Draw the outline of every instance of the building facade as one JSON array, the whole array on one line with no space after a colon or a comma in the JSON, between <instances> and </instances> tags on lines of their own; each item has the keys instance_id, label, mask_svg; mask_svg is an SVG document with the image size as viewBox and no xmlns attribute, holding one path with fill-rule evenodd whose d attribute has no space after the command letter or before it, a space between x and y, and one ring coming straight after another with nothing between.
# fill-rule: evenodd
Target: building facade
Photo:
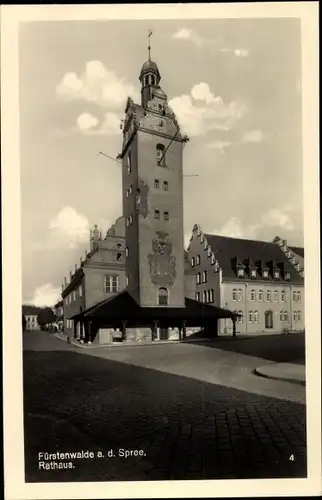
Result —
<instances>
[{"instance_id":1,"label":"building facade","mask_svg":"<svg viewBox=\"0 0 322 500\"><path fill-rule=\"evenodd\" d=\"M37 330L41 329L38 323L38 315L41 310L42 309L35 306L29 305L23 305L22 308L22 314L24 315L26 322L25 327L26 331Z\"/></svg>"},{"instance_id":2,"label":"building facade","mask_svg":"<svg viewBox=\"0 0 322 500\"><path fill-rule=\"evenodd\" d=\"M224 237L215 235L204 234L200 226L195 224L188 248L188 258L194 271L195 279L195 296L197 300L235 311L241 316L237 319L237 331L241 333L275 332L288 331L303 331L305 322L304 307L304 249L299 247L293 248L287 246L287 242L276 237L273 242L266 242ZM232 329L231 321L222 320L219 327L220 333L231 333ZM302 255L302 261L297 257Z\"/></svg>"},{"instance_id":3,"label":"building facade","mask_svg":"<svg viewBox=\"0 0 322 500\"><path fill-rule=\"evenodd\" d=\"M96 225L90 234L90 250L80 261L79 266L75 266L75 272L70 274L69 280L65 279L62 288L64 327L64 332L68 337L74 334L74 323L72 317L76 314L106 299L115 295L126 287L125 262L125 222L122 216L111 227L103 239L101 234ZM79 337L82 332L78 332Z\"/></svg>"}]
</instances>

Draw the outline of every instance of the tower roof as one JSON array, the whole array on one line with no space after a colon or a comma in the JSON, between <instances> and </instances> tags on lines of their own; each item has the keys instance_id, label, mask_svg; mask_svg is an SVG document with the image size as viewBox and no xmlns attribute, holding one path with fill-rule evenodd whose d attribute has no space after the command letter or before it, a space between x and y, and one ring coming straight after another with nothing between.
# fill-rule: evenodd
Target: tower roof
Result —
<instances>
[{"instance_id":1,"label":"tower roof","mask_svg":"<svg viewBox=\"0 0 322 500\"><path fill-rule=\"evenodd\" d=\"M160 74L157 64L153 61L151 60L147 60L143 65L140 74L140 79L142 78L143 74L149 71L153 71L153 72L157 73L157 74L159 78L161 77Z\"/></svg>"}]
</instances>

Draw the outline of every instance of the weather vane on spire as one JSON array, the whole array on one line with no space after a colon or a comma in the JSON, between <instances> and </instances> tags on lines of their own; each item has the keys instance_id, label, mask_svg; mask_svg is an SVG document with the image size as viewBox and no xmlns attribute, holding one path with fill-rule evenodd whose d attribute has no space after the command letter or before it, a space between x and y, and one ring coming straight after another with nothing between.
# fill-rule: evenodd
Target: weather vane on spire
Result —
<instances>
[{"instance_id":1,"label":"weather vane on spire","mask_svg":"<svg viewBox=\"0 0 322 500\"><path fill-rule=\"evenodd\" d=\"M148 31L148 37L149 43L148 47L149 55L149 61L151 61L150 54L151 50L150 41L150 37L152 36L153 32L150 28Z\"/></svg>"}]
</instances>

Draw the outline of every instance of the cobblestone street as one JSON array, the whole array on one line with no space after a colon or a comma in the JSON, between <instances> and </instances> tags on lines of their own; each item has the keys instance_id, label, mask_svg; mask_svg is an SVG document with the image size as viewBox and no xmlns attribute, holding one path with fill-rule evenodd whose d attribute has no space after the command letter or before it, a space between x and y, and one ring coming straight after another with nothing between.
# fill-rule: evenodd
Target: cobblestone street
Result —
<instances>
[{"instance_id":1,"label":"cobblestone street","mask_svg":"<svg viewBox=\"0 0 322 500\"><path fill-rule=\"evenodd\" d=\"M26 482L189 479L306 477L305 412L305 388L289 383L263 379L253 374L252 369L260 363L267 364L271 352L276 352L279 341L290 361L290 353L294 347L293 359L303 359L304 339L294 335L263 339L218 342L216 346L177 344L150 346L82 349L68 345L45 332L27 332L24 341L24 388ZM83 450L102 452L104 458L74 459L72 469L44 470L39 468L38 453L73 452ZM121 457L122 450L142 450L142 456ZM267 343L267 359L259 349L259 342L263 346Z\"/></svg>"}]
</instances>

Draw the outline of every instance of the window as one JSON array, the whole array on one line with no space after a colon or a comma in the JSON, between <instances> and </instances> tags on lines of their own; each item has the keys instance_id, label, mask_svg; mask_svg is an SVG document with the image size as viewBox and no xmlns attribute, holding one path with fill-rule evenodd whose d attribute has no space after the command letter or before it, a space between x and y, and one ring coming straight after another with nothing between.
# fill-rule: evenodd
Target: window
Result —
<instances>
[{"instance_id":1,"label":"window","mask_svg":"<svg viewBox=\"0 0 322 500\"><path fill-rule=\"evenodd\" d=\"M297 321L300 322L301 320L301 312L299 311L297 311Z\"/></svg>"},{"instance_id":2,"label":"window","mask_svg":"<svg viewBox=\"0 0 322 500\"><path fill-rule=\"evenodd\" d=\"M285 292L283 289L281 292L281 301L284 302L285 302Z\"/></svg>"},{"instance_id":3,"label":"window","mask_svg":"<svg viewBox=\"0 0 322 500\"><path fill-rule=\"evenodd\" d=\"M191 264L193 268L195 265L195 257L192 257L191 260Z\"/></svg>"},{"instance_id":4,"label":"window","mask_svg":"<svg viewBox=\"0 0 322 500\"><path fill-rule=\"evenodd\" d=\"M295 311L293 311L293 316L292 314L293 318L293 322L296 322L297 318L297 312Z\"/></svg>"},{"instance_id":5,"label":"window","mask_svg":"<svg viewBox=\"0 0 322 500\"><path fill-rule=\"evenodd\" d=\"M165 181L163 183L163 190L168 191L168 183L169 182Z\"/></svg>"},{"instance_id":6,"label":"window","mask_svg":"<svg viewBox=\"0 0 322 500\"><path fill-rule=\"evenodd\" d=\"M250 297L252 301L255 301L256 297L255 291L253 288L250 292Z\"/></svg>"},{"instance_id":7,"label":"window","mask_svg":"<svg viewBox=\"0 0 322 500\"><path fill-rule=\"evenodd\" d=\"M261 290L259 290L258 295L258 300L261 301L263 300L263 291Z\"/></svg>"},{"instance_id":8,"label":"window","mask_svg":"<svg viewBox=\"0 0 322 500\"><path fill-rule=\"evenodd\" d=\"M122 259L122 253L119 253L118 251L117 256L116 260L118 261L121 261Z\"/></svg>"},{"instance_id":9,"label":"window","mask_svg":"<svg viewBox=\"0 0 322 500\"><path fill-rule=\"evenodd\" d=\"M292 294L293 302L296 302L296 293L294 290Z\"/></svg>"},{"instance_id":10,"label":"window","mask_svg":"<svg viewBox=\"0 0 322 500\"><path fill-rule=\"evenodd\" d=\"M196 260L196 265L200 265L200 255L197 255Z\"/></svg>"},{"instance_id":11,"label":"window","mask_svg":"<svg viewBox=\"0 0 322 500\"><path fill-rule=\"evenodd\" d=\"M154 218L156 219L160 219L160 214L159 210L155 210L154 213Z\"/></svg>"},{"instance_id":12,"label":"window","mask_svg":"<svg viewBox=\"0 0 322 500\"><path fill-rule=\"evenodd\" d=\"M288 312L286 311L284 311L284 321L287 322L288 322Z\"/></svg>"},{"instance_id":13,"label":"window","mask_svg":"<svg viewBox=\"0 0 322 500\"><path fill-rule=\"evenodd\" d=\"M268 278L268 270L264 269L263 272L263 278Z\"/></svg>"},{"instance_id":14,"label":"window","mask_svg":"<svg viewBox=\"0 0 322 500\"><path fill-rule=\"evenodd\" d=\"M127 156L127 170L128 174L130 174L132 169L131 153L129 152Z\"/></svg>"},{"instance_id":15,"label":"window","mask_svg":"<svg viewBox=\"0 0 322 500\"><path fill-rule=\"evenodd\" d=\"M237 293L237 299L238 301L242 301L243 299L242 291L240 288Z\"/></svg>"},{"instance_id":16,"label":"window","mask_svg":"<svg viewBox=\"0 0 322 500\"><path fill-rule=\"evenodd\" d=\"M129 194L132 194L132 185L130 185L129 188Z\"/></svg>"},{"instance_id":17,"label":"window","mask_svg":"<svg viewBox=\"0 0 322 500\"><path fill-rule=\"evenodd\" d=\"M280 275L279 272L280 271L275 270L274 273L274 278L277 279L278 279Z\"/></svg>"},{"instance_id":18,"label":"window","mask_svg":"<svg viewBox=\"0 0 322 500\"><path fill-rule=\"evenodd\" d=\"M280 321L283 322L284 322L284 312L282 311L280 311Z\"/></svg>"},{"instance_id":19,"label":"window","mask_svg":"<svg viewBox=\"0 0 322 500\"><path fill-rule=\"evenodd\" d=\"M159 189L159 180L155 179L154 182L154 188Z\"/></svg>"},{"instance_id":20,"label":"window","mask_svg":"<svg viewBox=\"0 0 322 500\"><path fill-rule=\"evenodd\" d=\"M205 302L206 304L207 300L207 292L205 289L203 292L203 302Z\"/></svg>"},{"instance_id":21,"label":"window","mask_svg":"<svg viewBox=\"0 0 322 500\"><path fill-rule=\"evenodd\" d=\"M199 301L200 301L200 292L196 292L196 300Z\"/></svg>"},{"instance_id":22,"label":"window","mask_svg":"<svg viewBox=\"0 0 322 500\"><path fill-rule=\"evenodd\" d=\"M208 301L209 303L213 303L214 301L214 290L212 289L211 288L208 292Z\"/></svg>"},{"instance_id":23,"label":"window","mask_svg":"<svg viewBox=\"0 0 322 500\"><path fill-rule=\"evenodd\" d=\"M211 263L212 265L215 264L215 256L212 252L211 257Z\"/></svg>"},{"instance_id":24,"label":"window","mask_svg":"<svg viewBox=\"0 0 322 500\"><path fill-rule=\"evenodd\" d=\"M82 286L79 286L79 296L82 297Z\"/></svg>"},{"instance_id":25,"label":"window","mask_svg":"<svg viewBox=\"0 0 322 500\"><path fill-rule=\"evenodd\" d=\"M203 283L207 283L207 271L203 271Z\"/></svg>"},{"instance_id":26,"label":"window","mask_svg":"<svg viewBox=\"0 0 322 500\"><path fill-rule=\"evenodd\" d=\"M212 254L211 249L212 248L208 247L207 252L208 257L211 257Z\"/></svg>"},{"instance_id":27,"label":"window","mask_svg":"<svg viewBox=\"0 0 322 500\"><path fill-rule=\"evenodd\" d=\"M285 275L285 280L290 280L290 272L286 272Z\"/></svg>"},{"instance_id":28,"label":"window","mask_svg":"<svg viewBox=\"0 0 322 500\"><path fill-rule=\"evenodd\" d=\"M128 286L129 280L128 276L126 276L126 286Z\"/></svg>"},{"instance_id":29,"label":"window","mask_svg":"<svg viewBox=\"0 0 322 500\"><path fill-rule=\"evenodd\" d=\"M236 312L241 316L238 316L236 322L239 323L243 323L243 312L241 311L234 311Z\"/></svg>"},{"instance_id":30,"label":"window","mask_svg":"<svg viewBox=\"0 0 322 500\"><path fill-rule=\"evenodd\" d=\"M196 283L199 284L201 283L201 274L200 272L196 274Z\"/></svg>"},{"instance_id":31,"label":"window","mask_svg":"<svg viewBox=\"0 0 322 500\"><path fill-rule=\"evenodd\" d=\"M149 82L149 80L148 76L145 76L144 83L145 86L148 86Z\"/></svg>"},{"instance_id":32,"label":"window","mask_svg":"<svg viewBox=\"0 0 322 500\"><path fill-rule=\"evenodd\" d=\"M299 290L297 293L297 302L300 302L301 300L301 293Z\"/></svg>"},{"instance_id":33,"label":"window","mask_svg":"<svg viewBox=\"0 0 322 500\"><path fill-rule=\"evenodd\" d=\"M133 222L133 218L131 214L129 217L129 224L131 225Z\"/></svg>"},{"instance_id":34,"label":"window","mask_svg":"<svg viewBox=\"0 0 322 500\"><path fill-rule=\"evenodd\" d=\"M204 246L204 250L207 250L208 248L208 243L209 242L205 241Z\"/></svg>"},{"instance_id":35,"label":"window","mask_svg":"<svg viewBox=\"0 0 322 500\"><path fill-rule=\"evenodd\" d=\"M249 311L248 315L249 323L252 323L253 321L253 312L251 311Z\"/></svg>"},{"instance_id":36,"label":"window","mask_svg":"<svg viewBox=\"0 0 322 500\"><path fill-rule=\"evenodd\" d=\"M153 75L151 75L150 79L151 77L151 85L155 85L155 76Z\"/></svg>"},{"instance_id":37,"label":"window","mask_svg":"<svg viewBox=\"0 0 322 500\"><path fill-rule=\"evenodd\" d=\"M278 300L278 292L276 289L274 292L274 301L277 302Z\"/></svg>"},{"instance_id":38,"label":"window","mask_svg":"<svg viewBox=\"0 0 322 500\"><path fill-rule=\"evenodd\" d=\"M244 269L240 268L237 270L237 276L240 277L244 277Z\"/></svg>"},{"instance_id":39,"label":"window","mask_svg":"<svg viewBox=\"0 0 322 500\"><path fill-rule=\"evenodd\" d=\"M106 293L115 292L113 293L118 292L119 286L119 277L117 276L106 276L104 286Z\"/></svg>"},{"instance_id":40,"label":"window","mask_svg":"<svg viewBox=\"0 0 322 500\"><path fill-rule=\"evenodd\" d=\"M200 243L203 243L204 241L204 236L205 235L201 234L200 241Z\"/></svg>"},{"instance_id":41,"label":"window","mask_svg":"<svg viewBox=\"0 0 322 500\"><path fill-rule=\"evenodd\" d=\"M254 311L253 316L253 321L254 323L258 323L258 311Z\"/></svg>"},{"instance_id":42,"label":"window","mask_svg":"<svg viewBox=\"0 0 322 500\"><path fill-rule=\"evenodd\" d=\"M129 250L127 246L125 252L126 257L130 256L129 255Z\"/></svg>"},{"instance_id":43,"label":"window","mask_svg":"<svg viewBox=\"0 0 322 500\"><path fill-rule=\"evenodd\" d=\"M156 156L158 165L164 167L165 165L165 156L164 158L165 147L164 145L159 143L156 147Z\"/></svg>"},{"instance_id":44,"label":"window","mask_svg":"<svg viewBox=\"0 0 322 500\"><path fill-rule=\"evenodd\" d=\"M164 212L164 219L165 221L169 221L169 212Z\"/></svg>"},{"instance_id":45,"label":"window","mask_svg":"<svg viewBox=\"0 0 322 500\"><path fill-rule=\"evenodd\" d=\"M127 227L129 227L130 223L129 221L129 217L127 217L126 222Z\"/></svg>"},{"instance_id":46,"label":"window","mask_svg":"<svg viewBox=\"0 0 322 500\"><path fill-rule=\"evenodd\" d=\"M162 287L158 289L158 304L161 305L167 305L168 303L168 291L166 288Z\"/></svg>"},{"instance_id":47,"label":"window","mask_svg":"<svg viewBox=\"0 0 322 500\"><path fill-rule=\"evenodd\" d=\"M268 290L266 294L266 298L267 302L270 302L271 300L271 291Z\"/></svg>"},{"instance_id":48,"label":"window","mask_svg":"<svg viewBox=\"0 0 322 500\"><path fill-rule=\"evenodd\" d=\"M252 269L251 272L251 276L252 278L256 278L256 269Z\"/></svg>"},{"instance_id":49,"label":"window","mask_svg":"<svg viewBox=\"0 0 322 500\"><path fill-rule=\"evenodd\" d=\"M232 298L235 302L237 299L237 290L235 289L233 289L232 294Z\"/></svg>"}]
</instances>

